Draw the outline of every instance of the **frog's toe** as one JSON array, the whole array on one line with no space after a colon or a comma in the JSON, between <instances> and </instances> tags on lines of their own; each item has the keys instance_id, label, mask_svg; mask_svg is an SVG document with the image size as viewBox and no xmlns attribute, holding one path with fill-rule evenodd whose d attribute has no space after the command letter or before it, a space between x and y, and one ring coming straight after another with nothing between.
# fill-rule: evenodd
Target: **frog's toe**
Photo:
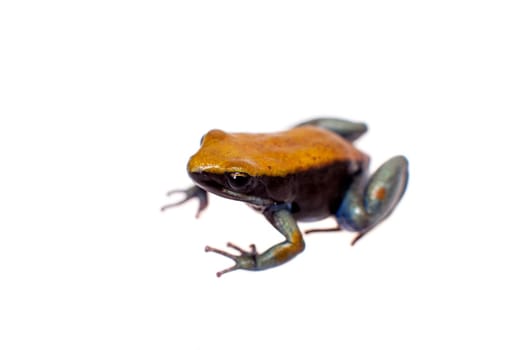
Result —
<instances>
[{"instance_id":1,"label":"frog's toe","mask_svg":"<svg viewBox=\"0 0 525 350\"><path fill-rule=\"evenodd\" d=\"M358 241L365 235L367 231L362 232L357 233L357 235L353 238L351 242L351 246L355 245L357 241Z\"/></svg>"}]
</instances>

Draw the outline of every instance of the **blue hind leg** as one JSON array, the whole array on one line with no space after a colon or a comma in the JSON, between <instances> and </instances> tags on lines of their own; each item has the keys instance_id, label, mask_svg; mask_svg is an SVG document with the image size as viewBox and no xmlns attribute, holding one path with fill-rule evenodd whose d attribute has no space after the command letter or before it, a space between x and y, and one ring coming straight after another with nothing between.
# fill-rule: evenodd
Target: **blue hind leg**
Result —
<instances>
[{"instance_id":1,"label":"blue hind leg","mask_svg":"<svg viewBox=\"0 0 525 350\"><path fill-rule=\"evenodd\" d=\"M358 234L353 241L352 245L378 224L388 217L392 212L404 194L408 180L408 160L403 156L396 156L384 163L367 181L366 174L356 178L347 192L339 209L336 215L337 220L340 227L352 231L357 231Z\"/></svg>"},{"instance_id":2,"label":"blue hind leg","mask_svg":"<svg viewBox=\"0 0 525 350\"><path fill-rule=\"evenodd\" d=\"M324 118L320 118L312 119L296 125L297 127L300 126L311 125L320 127L331 131L341 136L347 140L351 142L359 138L363 134L368 130L366 124L357 122L352 122L347 120L336 118L322 117Z\"/></svg>"}]
</instances>

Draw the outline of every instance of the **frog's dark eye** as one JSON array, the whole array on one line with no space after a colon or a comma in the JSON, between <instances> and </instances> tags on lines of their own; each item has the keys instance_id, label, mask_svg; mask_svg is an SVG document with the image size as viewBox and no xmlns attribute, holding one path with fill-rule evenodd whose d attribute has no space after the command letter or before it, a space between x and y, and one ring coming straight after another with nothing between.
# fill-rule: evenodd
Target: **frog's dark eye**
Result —
<instances>
[{"instance_id":1,"label":"frog's dark eye","mask_svg":"<svg viewBox=\"0 0 525 350\"><path fill-rule=\"evenodd\" d=\"M204 140L205 135L203 135L200 140L200 145L202 145Z\"/></svg>"},{"instance_id":2,"label":"frog's dark eye","mask_svg":"<svg viewBox=\"0 0 525 350\"><path fill-rule=\"evenodd\" d=\"M252 177L245 173L239 172L234 172L232 173L228 173L227 176L228 185L234 190L239 190L246 189L251 183Z\"/></svg>"}]
</instances>

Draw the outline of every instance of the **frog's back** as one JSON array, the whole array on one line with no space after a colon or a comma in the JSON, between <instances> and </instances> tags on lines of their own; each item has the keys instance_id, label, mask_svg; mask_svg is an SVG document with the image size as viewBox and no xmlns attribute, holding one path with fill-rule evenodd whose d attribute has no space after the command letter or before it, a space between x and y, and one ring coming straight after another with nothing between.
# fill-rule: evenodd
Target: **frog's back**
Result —
<instances>
[{"instance_id":1,"label":"frog's back","mask_svg":"<svg viewBox=\"0 0 525 350\"><path fill-rule=\"evenodd\" d=\"M366 161L367 157L350 143L335 133L315 126L301 126L283 132L262 134L242 133L233 133L229 134L219 130L211 130L202 141L212 147L203 147L199 153L190 161L189 168L195 169L193 165L200 167L202 171L215 172L221 172L225 170L246 172L252 176L273 176L280 177L329 166L335 163L360 163Z\"/></svg>"}]
</instances>

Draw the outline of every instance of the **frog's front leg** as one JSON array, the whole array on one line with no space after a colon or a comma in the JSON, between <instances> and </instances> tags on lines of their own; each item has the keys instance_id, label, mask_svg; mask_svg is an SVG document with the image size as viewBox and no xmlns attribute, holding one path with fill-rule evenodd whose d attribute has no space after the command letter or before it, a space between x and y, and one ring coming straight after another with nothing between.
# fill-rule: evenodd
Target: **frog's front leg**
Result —
<instances>
[{"instance_id":1,"label":"frog's front leg","mask_svg":"<svg viewBox=\"0 0 525 350\"><path fill-rule=\"evenodd\" d=\"M357 177L348 190L336 215L339 225L345 229L359 232L353 241L352 245L374 227L386 218L394 209L404 194L408 180L408 162L406 158L402 156L396 156L386 162L374 173L367 183L366 174Z\"/></svg>"},{"instance_id":2,"label":"frog's front leg","mask_svg":"<svg viewBox=\"0 0 525 350\"><path fill-rule=\"evenodd\" d=\"M208 205L208 196L206 191L197 186L192 186L184 190L172 190L167 193L167 197L177 193L183 193L183 198L176 202L165 205L161 207L161 211L175 207L180 205L188 201L193 198L197 198L199 202L199 206L196 215L197 219L201 212L205 210Z\"/></svg>"},{"instance_id":3,"label":"frog's front leg","mask_svg":"<svg viewBox=\"0 0 525 350\"><path fill-rule=\"evenodd\" d=\"M258 254L254 245L252 244L249 251L244 250L229 242L228 247L235 249L241 254L235 255L228 252L207 246L204 251L218 253L231 259L236 263L232 266L217 273L217 278L225 273L240 269L256 271L275 267L284 263L290 260L304 250L305 244L301 233L288 207L284 205L279 205L265 210L264 215L269 221L279 232L285 236L284 241L271 247L263 253Z\"/></svg>"}]
</instances>

